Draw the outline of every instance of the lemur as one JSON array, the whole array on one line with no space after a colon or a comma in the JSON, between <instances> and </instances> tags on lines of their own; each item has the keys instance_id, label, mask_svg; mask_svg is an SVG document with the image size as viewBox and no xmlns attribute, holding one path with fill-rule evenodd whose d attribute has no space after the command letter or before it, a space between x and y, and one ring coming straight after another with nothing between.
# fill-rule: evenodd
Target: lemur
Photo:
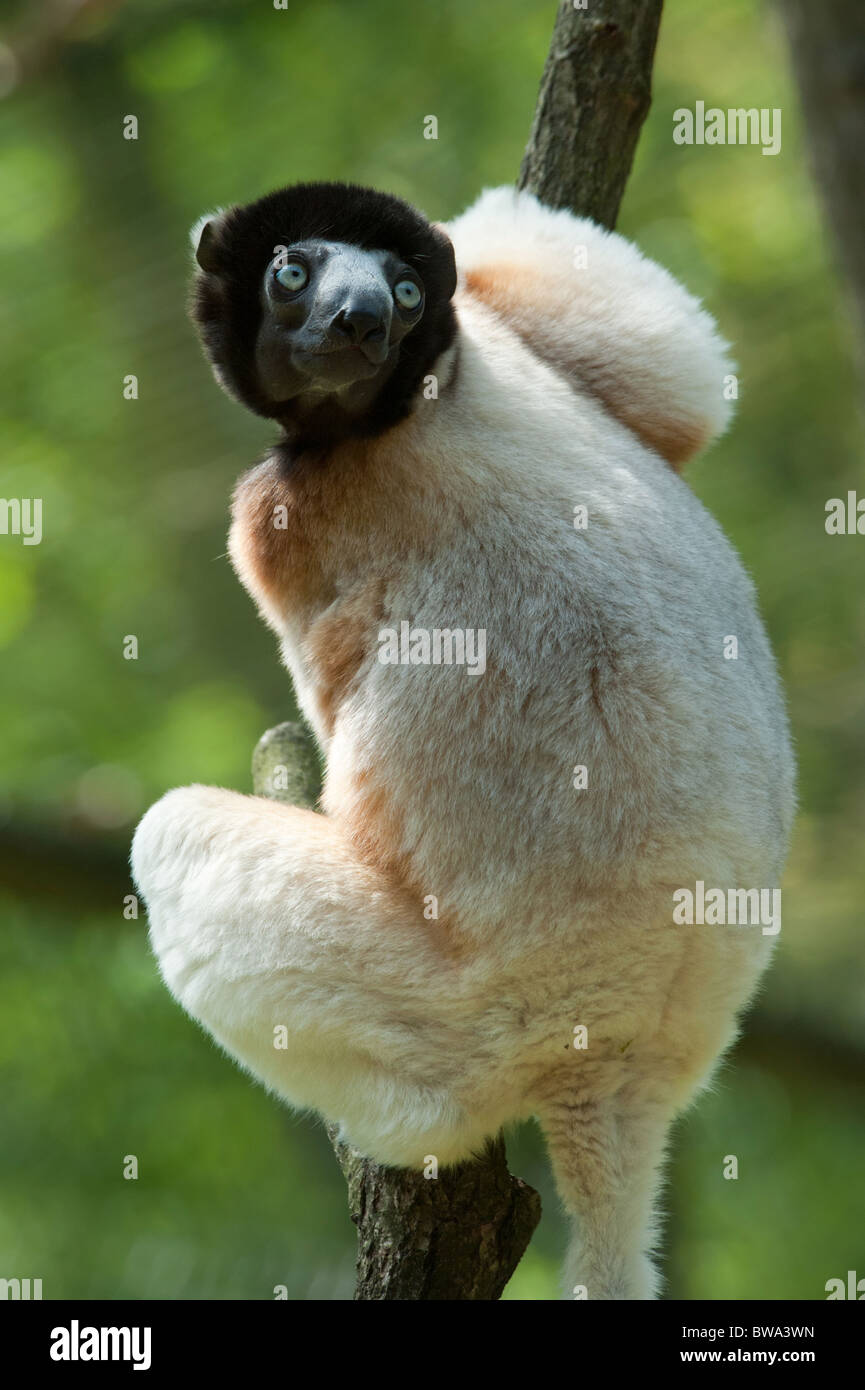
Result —
<instances>
[{"instance_id":1,"label":"lemur","mask_svg":"<svg viewBox=\"0 0 865 1390\"><path fill-rule=\"evenodd\" d=\"M196 226L193 316L218 382L233 398L280 426L279 442L236 486L229 545L232 565L273 631L327 766L319 813L200 784L170 791L147 812L134 835L133 873L147 904L152 944L168 989L232 1056L292 1106L317 1111L365 1154L387 1165L451 1164L475 1153L504 1125L538 1116L562 1199L574 1221L564 1286L594 1300L655 1298L656 1200L665 1141L673 1118L709 1080L766 965L775 939L756 926L685 925L674 919L674 894L699 882L727 889L775 888L782 872L794 806L794 769L783 698L751 584L731 545L676 470L726 427L731 363L711 318L678 283L621 237L506 187L486 192L447 228L384 192L332 182L294 186L205 218ZM485 670L429 657L424 633L485 632ZM397 660L382 660L382 634L407 631L411 643Z\"/></svg>"}]
</instances>

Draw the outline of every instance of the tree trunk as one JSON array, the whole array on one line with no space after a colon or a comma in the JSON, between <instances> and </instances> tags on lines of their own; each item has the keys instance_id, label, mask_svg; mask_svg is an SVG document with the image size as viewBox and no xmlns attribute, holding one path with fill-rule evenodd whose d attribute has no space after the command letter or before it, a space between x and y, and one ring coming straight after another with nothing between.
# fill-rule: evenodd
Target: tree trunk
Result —
<instances>
[{"instance_id":1,"label":"tree trunk","mask_svg":"<svg viewBox=\"0 0 865 1390\"><path fill-rule=\"evenodd\" d=\"M431 1177L413 1171L382 1167L343 1143L332 1128L329 1134L348 1186L349 1209L358 1232L357 1300L497 1300L522 1257L541 1215L539 1194L508 1172L503 1136L490 1141L482 1155ZM563 0L559 10L519 184L553 207L569 207L610 227L614 225L642 123L649 108L651 68L663 0L589 0L590 10L575 9L572 0ZM299 724L283 724L263 735L252 760L255 792L298 805L314 808L319 795L319 766L312 740Z\"/></svg>"},{"instance_id":2,"label":"tree trunk","mask_svg":"<svg viewBox=\"0 0 865 1390\"><path fill-rule=\"evenodd\" d=\"M641 127L650 107L652 66L663 0L587 0L587 8L575 8L573 0L562 0L558 10L549 55L544 69L533 123L517 186L530 190L547 206L570 209L609 228L614 228Z\"/></svg>"},{"instance_id":3,"label":"tree trunk","mask_svg":"<svg viewBox=\"0 0 865 1390\"><path fill-rule=\"evenodd\" d=\"M865 8L861 0L782 0L781 10L789 39L794 69L800 89L806 137L809 142L814 173L850 292L854 328L857 335L861 369L865 374L865 232L863 228L863 204L865 200Z\"/></svg>"}]
</instances>

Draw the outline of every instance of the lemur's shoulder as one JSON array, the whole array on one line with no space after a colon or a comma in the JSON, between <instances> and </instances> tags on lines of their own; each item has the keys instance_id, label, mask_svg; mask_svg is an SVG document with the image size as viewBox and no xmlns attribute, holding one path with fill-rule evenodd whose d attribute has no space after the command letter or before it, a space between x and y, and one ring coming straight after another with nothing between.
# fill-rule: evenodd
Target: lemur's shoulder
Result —
<instances>
[{"instance_id":1,"label":"lemur's shoulder","mask_svg":"<svg viewBox=\"0 0 865 1390\"><path fill-rule=\"evenodd\" d=\"M682 465L725 429L732 409L725 395L725 379L733 370L726 345L709 313L664 269L644 256L632 243L586 219L546 207L530 194L508 187L486 190L475 204L446 228L454 244L462 291L489 306L509 324L535 353L575 386L596 396L612 414L673 465Z\"/></svg>"}]
</instances>

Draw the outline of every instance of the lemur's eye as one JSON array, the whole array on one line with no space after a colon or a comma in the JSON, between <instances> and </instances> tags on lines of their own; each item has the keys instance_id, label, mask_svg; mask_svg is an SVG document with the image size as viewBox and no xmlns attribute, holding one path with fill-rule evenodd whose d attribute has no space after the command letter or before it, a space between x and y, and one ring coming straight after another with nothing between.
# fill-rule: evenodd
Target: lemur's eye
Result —
<instances>
[{"instance_id":1,"label":"lemur's eye","mask_svg":"<svg viewBox=\"0 0 865 1390\"><path fill-rule=\"evenodd\" d=\"M306 268L300 261L290 261L275 270L275 279L287 290L296 292L304 288L308 282L309 276Z\"/></svg>"},{"instance_id":2,"label":"lemur's eye","mask_svg":"<svg viewBox=\"0 0 865 1390\"><path fill-rule=\"evenodd\" d=\"M412 279L402 279L394 287L394 297L401 308L408 310L415 310L420 304L423 297L421 289Z\"/></svg>"}]
</instances>

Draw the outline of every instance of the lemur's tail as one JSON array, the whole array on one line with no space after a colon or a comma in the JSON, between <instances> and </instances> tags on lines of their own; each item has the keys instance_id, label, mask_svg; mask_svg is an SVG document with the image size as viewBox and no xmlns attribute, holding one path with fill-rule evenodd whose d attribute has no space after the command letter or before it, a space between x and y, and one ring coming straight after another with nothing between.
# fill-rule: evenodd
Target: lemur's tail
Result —
<instances>
[{"instance_id":1,"label":"lemur's tail","mask_svg":"<svg viewBox=\"0 0 865 1390\"><path fill-rule=\"evenodd\" d=\"M668 1117L651 1104L645 1106L622 1094L599 1101L558 1105L541 1116L556 1184L572 1224L564 1270L564 1298L580 1300L647 1300L656 1298L661 1277L651 1258L657 1235L656 1199Z\"/></svg>"},{"instance_id":2,"label":"lemur's tail","mask_svg":"<svg viewBox=\"0 0 865 1390\"><path fill-rule=\"evenodd\" d=\"M547 208L528 193L500 188L486 191L470 209L448 226L464 291L487 304L518 333L539 356L568 379L575 388L592 394L640 439L674 465L684 464L726 428L737 391L734 369L713 319L667 271L643 256L633 244L590 221Z\"/></svg>"}]
</instances>

